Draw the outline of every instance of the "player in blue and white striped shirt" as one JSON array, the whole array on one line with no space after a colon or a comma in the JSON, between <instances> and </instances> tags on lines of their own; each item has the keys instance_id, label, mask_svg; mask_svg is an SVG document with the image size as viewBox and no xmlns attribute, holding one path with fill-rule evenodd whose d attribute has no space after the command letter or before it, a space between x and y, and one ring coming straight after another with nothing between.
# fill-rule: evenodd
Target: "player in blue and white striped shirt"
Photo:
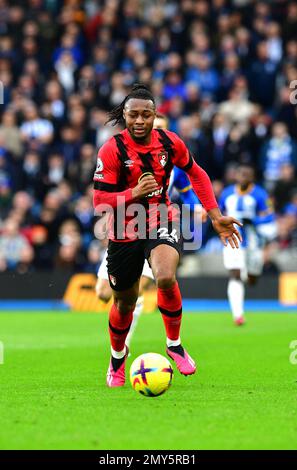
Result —
<instances>
[{"instance_id":1,"label":"player in blue and white striped shirt","mask_svg":"<svg viewBox=\"0 0 297 470\"><path fill-rule=\"evenodd\" d=\"M241 246L236 250L230 249L230 246L224 247L223 256L225 268L229 270L229 280L227 292L230 305L235 324L240 325L244 323L244 281L247 280L250 284L254 284L262 272L263 266L263 248L264 240L259 231L263 225L271 224L271 233L273 230L274 214L270 204L267 192L260 186L255 183L255 173L253 167L242 163L238 168L237 175L237 183L224 189L219 202L222 213L235 217L244 224L240 229L243 239Z\"/></svg>"}]
</instances>

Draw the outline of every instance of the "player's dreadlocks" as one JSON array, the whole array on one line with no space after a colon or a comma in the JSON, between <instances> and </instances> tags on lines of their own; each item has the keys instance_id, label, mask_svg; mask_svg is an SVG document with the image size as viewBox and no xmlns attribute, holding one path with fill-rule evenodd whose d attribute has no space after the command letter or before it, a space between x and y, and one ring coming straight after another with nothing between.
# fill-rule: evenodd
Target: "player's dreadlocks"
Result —
<instances>
[{"instance_id":1,"label":"player's dreadlocks","mask_svg":"<svg viewBox=\"0 0 297 470\"><path fill-rule=\"evenodd\" d=\"M134 98L142 99L147 100L151 100L155 106L155 101L153 96L149 89L143 84L137 84L136 82L133 86L131 91L119 105L110 111L108 115L109 117L105 124L110 123L108 122L113 122L113 126L120 123L123 123L123 111L126 103L129 99Z\"/></svg>"}]
</instances>

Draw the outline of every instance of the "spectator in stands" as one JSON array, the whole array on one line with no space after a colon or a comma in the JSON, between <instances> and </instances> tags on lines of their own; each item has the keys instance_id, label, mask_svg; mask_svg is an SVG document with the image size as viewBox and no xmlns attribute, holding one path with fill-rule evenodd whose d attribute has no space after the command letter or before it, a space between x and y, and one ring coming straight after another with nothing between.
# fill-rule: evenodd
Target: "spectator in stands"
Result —
<instances>
[{"instance_id":1,"label":"spectator in stands","mask_svg":"<svg viewBox=\"0 0 297 470\"><path fill-rule=\"evenodd\" d=\"M4 145L6 149L11 155L14 159L18 160L22 157L23 148L20 131L18 125L17 127L17 122L15 114L12 110L7 109L3 114L0 127L0 140Z\"/></svg>"},{"instance_id":2,"label":"spectator in stands","mask_svg":"<svg viewBox=\"0 0 297 470\"><path fill-rule=\"evenodd\" d=\"M12 193L11 184L11 180L10 176L5 169L5 167L2 162L4 162L4 158L0 155L0 227L2 222L7 216L11 205Z\"/></svg>"},{"instance_id":3,"label":"spectator in stands","mask_svg":"<svg viewBox=\"0 0 297 470\"><path fill-rule=\"evenodd\" d=\"M218 179L222 179L223 177L224 165L225 167L224 159L225 147L228 137L230 130L230 125L229 121L225 115L221 113L214 114L214 116L211 128L209 132L209 148L208 157L210 160L209 173L213 178Z\"/></svg>"},{"instance_id":4,"label":"spectator in stands","mask_svg":"<svg viewBox=\"0 0 297 470\"><path fill-rule=\"evenodd\" d=\"M22 226L30 226L32 222L33 218L32 209L33 211L34 200L31 195L24 191L19 191L14 194L12 201L12 211L15 215L19 214L18 219L22 222Z\"/></svg>"},{"instance_id":5,"label":"spectator in stands","mask_svg":"<svg viewBox=\"0 0 297 470\"><path fill-rule=\"evenodd\" d=\"M87 262L85 267L85 271L90 273L97 274L98 268L103 257L104 251L102 248L102 244L97 240L93 240L88 246L87 253Z\"/></svg>"},{"instance_id":6,"label":"spectator in stands","mask_svg":"<svg viewBox=\"0 0 297 470\"><path fill-rule=\"evenodd\" d=\"M20 232L19 227L16 222L12 219L7 219L4 224L2 229L2 233L0 239L0 270L4 271L17 269L20 263L30 264L33 259L33 251L27 240Z\"/></svg>"},{"instance_id":7,"label":"spectator in stands","mask_svg":"<svg viewBox=\"0 0 297 470\"><path fill-rule=\"evenodd\" d=\"M276 122L272 127L272 137L263 145L260 156L261 160L261 169L266 187L272 190L280 176L281 167L285 164L290 164L297 170L297 148L296 143L290 136L286 125L281 122Z\"/></svg>"},{"instance_id":8,"label":"spectator in stands","mask_svg":"<svg viewBox=\"0 0 297 470\"><path fill-rule=\"evenodd\" d=\"M47 189L50 189L58 186L60 182L64 180L66 169L65 162L62 155L57 153L49 155L47 162L47 168L44 180L44 184L46 185Z\"/></svg>"},{"instance_id":9,"label":"spectator in stands","mask_svg":"<svg viewBox=\"0 0 297 470\"><path fill-rule=\"evenodd\" d=\"M82 241L78 223L74 220L68 219L63 222L59 230L58 236L59 244L55 260L55 267L75 272L83 269L83 266L86 260L85 259L82 251L81 250L81 245Z\"/></svg>"},{"instance_id":10,"label":"spectator in stands","mask_svg":"<svg viewBox=\"0 0 297 470\"><path fill-rule=\"evenodd\" d=\"M45 190L43 183L43 178L42 171L40 154L37 152L32 150L27 152L24 156L24 159L22 169L20 176L20 181L19 188L27 192L37 199L42 199L44 194Z\"/></svg>"},{"instance_id":11,"label":"spectator in stands","mask_svg":"<svg viewBox=\"0 0 297 470\"><path fill-rule=\"evenodd\" d=\"M229 99L223 102L219 107L219 112L227 118L229 122L246 122L252 118L256 111L255 105L248 100L244 95L239 87L234 86L229 93Z\"/></svg>"},{"instance_id":12,"label":"spectator in stands","mask_svg":"<svg viewBox=\"0 0 297 470\"><path fill-rule=\"evenodd\" d=\"M58 126L64 120L65 114L65 104L63 100L63 96L62 89L60 83L56 80L52 80L47 83L45 90L46 101L43 103L42 108L43 115L54 122Z\"/></svg>"},{"instance_id":13,"label":"spectator in stands","mask_svg":"<svg viewBox=\"0 0 297 470\"><path fill-rule=\"evenodd\" d=\"M20 128L21 132L21 136L23 141L28 149L39 151L44 150L46 146L52 142L53 138L53 131L54 131L52 123L48 120L40 118L36 105L31 103L26 106L24 113L25 119Z\"/></svg>"},{"instance_id":14,"label":"spectator in stands","mask_svg":"<svg viewBox=\"0 0 297 470\"><path fill-rule=\"evenodd\" d=\"M249 82L252 99L267 109L271 109L273 105L275 94L275 85L277 70L277 63L269 58L269 51L267 42L263 41L257 45L257 59L251 63L249 71Z\"/></svg>"},{"instance_id":15,"label":"spectator in stands","mask_svg":"<svg viewBox=\"0 0 297 470\"><path fill-rule=\"evenodd\" d=\"M224 163L226 164L233 163L237 164L242 163L251 163L252 158L249 151L248 142L247 138L245 125L241 124L235 124L230 131L224 150Z\"/></svg>"},{"instance_id":16,"label":"spectator in stands","mask_svg":"<svg viewBox=\"0 0 297 470\"><path fill-rule=\"evenodd\" d=\"M272 194L273 196L273 201L275 209L277 213L282 213L285 206L289 203L291 194L293 193L293 189L297 191L297 180L295 174L295 168L290 164L283 164L280 169L280 173L279 178L276 183Z\"/></svg>"},{"instance_id":17,"label":"spectator in stands","mask_svg":"<svg viewBox=\"0 0 297 470\"><path fill-rule=\"evenodd\" d=\"M295 225L297 222L297 188L295 188L291 193L290 201L289 203L285 205L283 212L285 216L291 216L294 220L295 218Z\"/></svg>"}]
</instances>

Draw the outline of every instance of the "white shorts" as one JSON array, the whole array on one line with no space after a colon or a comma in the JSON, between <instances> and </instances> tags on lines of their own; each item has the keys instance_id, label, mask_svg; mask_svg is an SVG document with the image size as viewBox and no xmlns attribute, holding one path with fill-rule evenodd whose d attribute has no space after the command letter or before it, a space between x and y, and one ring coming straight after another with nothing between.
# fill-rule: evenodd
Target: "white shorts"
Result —
<instances>
[{"instance_id":1,"label":"white shorts","mask_svg":"<svg viewBox=\"0 0 297 470\"><path fill-rule=\"evenodd\" d=\"M223 257L224 265L227 270L236 270L244 271L251 275L256 276L261 275L263 268L263 251L259 248L251 250L251 249L239 247L238 249L234 248L234 250L228 243L227 247L223 247Z\"/></svg>"},{"instance_id":2,"label":"white shorts","mask_svg":"<svg viewBox=\"0 0 297 470\"><path fill-rule=\"evenodd\" d=\"M107 259L107 249L100 265L97 273L97 277L108 281ZM142 275L151 279L154 280L152 269L151 269L147 260L145 260L143 268Z\"/></svg>"}]
</instances>

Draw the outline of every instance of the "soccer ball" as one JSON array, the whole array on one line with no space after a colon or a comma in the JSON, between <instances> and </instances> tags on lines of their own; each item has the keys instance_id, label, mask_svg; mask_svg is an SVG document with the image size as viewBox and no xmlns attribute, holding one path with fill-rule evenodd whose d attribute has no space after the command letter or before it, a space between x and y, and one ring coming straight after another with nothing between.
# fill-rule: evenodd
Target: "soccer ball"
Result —
<instances>
[{"instance_id":1,"label":"soccer ball","mask_svg":"<svg viewBox=\"0 0 297 470\"><path fill-rule=\"evenodd\" d=\"M155 353L147 353L139 356L135 359L130 368L130 378L131 384L134 390L147 397L155 397L163 394L171 386L173 375L173 370L169 361L162 355Z\"/></svg>"}]
</instances>

